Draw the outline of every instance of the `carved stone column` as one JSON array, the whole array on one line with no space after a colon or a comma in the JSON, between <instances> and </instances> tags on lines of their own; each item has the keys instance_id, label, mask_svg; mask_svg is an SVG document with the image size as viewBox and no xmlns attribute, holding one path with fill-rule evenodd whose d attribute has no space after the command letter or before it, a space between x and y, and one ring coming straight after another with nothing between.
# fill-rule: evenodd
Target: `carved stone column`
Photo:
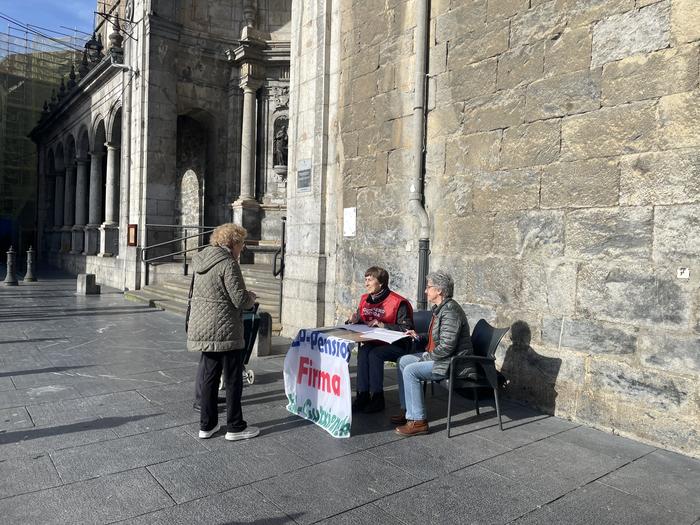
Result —
<instances>
[{"instance_id":1,"label":"carved stone column","mask_svg":"<svg viewBox=\"0 0 700 525\"><path fill-rule=\"evenodd\" d=\"M243 105L240 162L240 193L238 198L232 205L234 223L242 225L248 230L250 238L255 239L259 238L260 226L260 206L255 198L256 132L256 91L261 86L261 82L252 76L254 65L244 63L241 67L241 81L240 85L243 91Z\"/></svg>"},{"instance_id":2,"label":"carved stone column","mask_svg":"<svg viewBox=\"0 0 700 525\"><path fill-rule=\"evenodd\" d=\"M71 234L75 216L75 190L76 168L75 164L71 164L65 168L64 195L63 220L63 226L61 236L61 252L71 252Z\"/></svg>"},{"instance_id":3,"label":"carved stone column","mask_svg":"<svg viewBox=\"0 0 700 525\"><path fill-rule=\"evenodd\" d=\"M88 181L89 160L85 158L80 158L76 160L77 170L76 169L75 205L75 224L72 229L72 246L71 253L78 254L83 252L85 243L84 238L85 227L87 220L87 210L86 205Z\"/></svg>"},{"instance_id":4,"label":"carved stone column","mask_svg":"<svg viewBox=\"0 0 700 525\"><path fill-rule=\"evenodd\" d=\"M103 213L102 200L103 183L102 164L102 158L104 154L102 151L94 151L90 153L91 158L90 165L89 199L88 222L85 232L85 236L84 255L95 255L99 247L99 228L102 222Z\"/></svg>"},{"instance_id":5,"label":"carved stone column","mask_svg":"<svg viewBox=\"0 0 700 525\"><path fill-rule=\"evenodd\" d=\"M255 164L256 122L256 91L259 84L248 81L242 87L244 94L242 122L241 151L241 186L239 200L248 200L254 198Z\"/></svg>"},{"instance_id":6,"label":"carved stone column","mask_svg":"<svg viewBox=\"0 0 700 525\"><path fill-rule=\"evenodd\" d=\"M115 243L118 241L118 226L116 222L115 211L115 198L117 194L118 170L118 163L120 150L119 146L111 143L106 143L107 151L107 158L105 190L105 219L100 228L100 251L99 256L106 257L113 256Z\"/></svg>"},{"instance_id":7,"label":"carved stone column","mask_svg":"<svg viewBox=\"0 0 700 525\"><path fill-rule=\"evenodd\" d=\"M64 216L64 195L65 185L63 171L56 171L55 176L55 194L54 217L54 233L55 243L54 248L57 252L62 250L61 240L62 232L61 233Z\"/></svg>"}]
</instances>

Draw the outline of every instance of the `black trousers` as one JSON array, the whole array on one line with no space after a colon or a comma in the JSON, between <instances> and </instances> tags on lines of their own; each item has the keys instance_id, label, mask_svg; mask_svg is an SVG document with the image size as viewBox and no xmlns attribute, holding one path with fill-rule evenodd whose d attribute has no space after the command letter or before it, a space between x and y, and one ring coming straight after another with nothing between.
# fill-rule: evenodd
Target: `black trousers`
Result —
<instances>
[{"instance_id":1,"label":"black trousers","mask_svg":"<svg viewBox=\"0 0 700 525\"><path fill-rule=\"evenodd\" d=\"M363 392L378 393L383 391L384 379L384 361L392 361L396 362L402 356L410 352L409 350L399 345L387 344L376 345L366 344L361 344L358 349L357 366L357 392Z\"/></svg>"},{"instance_id":2,"label":"black trousers","mask_svg":"<svg viewBox=\"0 0 700 525\"><path fill-rule=\"evenodd\" d=\"M200 429L207 431L215 427L218 423L218 411L217 406L219 382L223 370L226 386L226 402L227 432L240 432L246 428L247 424L243 419L241 402L243 386L242 374L244 363L245 351L242 349L225 352L203 352L198 373L201 392Z\"/></svg>"}]
</instances>

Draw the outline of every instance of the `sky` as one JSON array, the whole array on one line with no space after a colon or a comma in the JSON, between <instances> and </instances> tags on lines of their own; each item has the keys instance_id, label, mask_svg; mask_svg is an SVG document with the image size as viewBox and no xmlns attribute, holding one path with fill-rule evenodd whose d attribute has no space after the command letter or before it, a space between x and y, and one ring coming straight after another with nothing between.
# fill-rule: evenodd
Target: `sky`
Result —
<instances>
[{"instance_id":1,"label":"sky","mask_svg":"<svg viewBox=\"0 0 700 525\"><path fill-rule=\"evenodd\" d=\"M14 19L25 24L30 24L65 33L73 34L73 31L64 28L67 27L81 31L88 32L92 30L94 17L93 13L97 6L97 0L0 0L0 14ZM8 22L0 17L0 31L7 32Z\"/></svg>"}]
</instances>

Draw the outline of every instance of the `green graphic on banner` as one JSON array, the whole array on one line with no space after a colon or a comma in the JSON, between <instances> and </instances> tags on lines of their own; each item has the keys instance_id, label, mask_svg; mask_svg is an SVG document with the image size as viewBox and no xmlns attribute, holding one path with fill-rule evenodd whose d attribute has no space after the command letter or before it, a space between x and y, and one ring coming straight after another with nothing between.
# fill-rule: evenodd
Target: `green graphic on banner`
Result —
<instances>
[{"instance_id":1,"label":"green graphic on banner","mask_svg":"<svg viewBox=\"0 0 700 525\"><path fill-rule=\"evenodd\" d=\"M347 417L341 418L322 407L315 408L311 400L307 398L302 405L297 405L295 394L288 394L288 398L289 402L286 408L289 412L304 418L320 426L334 437L342 438L343 437L349 437L351 424Z\"/></svg>"}]
</instances>

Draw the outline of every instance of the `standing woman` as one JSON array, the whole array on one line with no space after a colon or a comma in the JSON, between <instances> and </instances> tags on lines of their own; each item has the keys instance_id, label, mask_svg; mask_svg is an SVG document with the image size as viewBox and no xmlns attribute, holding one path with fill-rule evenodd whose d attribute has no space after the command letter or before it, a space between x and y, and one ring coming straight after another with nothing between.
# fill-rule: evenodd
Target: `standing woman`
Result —
<instances>
[{"instance_id":1,"label":"standing woman","mask_svg":"<svg viewBox=\"0 0 700 525\"><path fill-rule=\"evenodd\" d=\"M374 266L366 269L364 282L367 293L362 295L358 309L348 321L353 324L365 324L372 327L378 327L401 332L413 329L413 311L409 301L389 289L389 274L384 268ZM357 388L357 396L352 406L353 411L358 412L371 413L383 410L385 406L383 387L385 361L395 361L410 351L410 339L396 341L392 344L377 342L362 343L358 349Z\"/></svg>"},{"instance_id":2,"label":"standing woman","mask_svg":"<svg viewBox=\"0 0 700 525\"><path fill-rule=\"evenodd\" d=\"M242 375L245 353L245 344L242 311L253 306L257 294L246 289L238 261L241 253L245 247L246 230L241 226L229 223L218 226L211 235L210 245L194 256L192 262L195 273L187 337L187 350L202 352L201 365L202 369L200 425L199 438L208 439L219 430L217 405L219 381L223 369L226 386L227 431L225 438L232 441L251 438L260 434L257 427L248 427L242 415L241 401L243 384Z\"/></svg>"}]
</instances>

